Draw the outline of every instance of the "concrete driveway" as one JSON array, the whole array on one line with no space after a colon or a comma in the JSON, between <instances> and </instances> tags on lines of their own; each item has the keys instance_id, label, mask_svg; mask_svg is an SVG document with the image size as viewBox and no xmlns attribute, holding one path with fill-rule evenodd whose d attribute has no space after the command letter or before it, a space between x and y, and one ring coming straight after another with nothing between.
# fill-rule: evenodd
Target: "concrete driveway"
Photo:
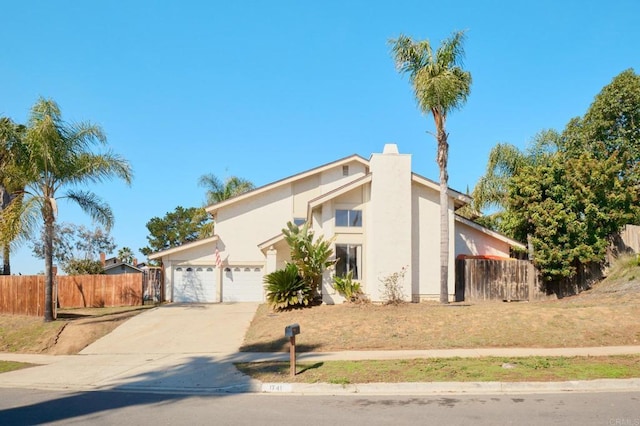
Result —
<instances>
[{"instance_id":1,"label":"concrete driveway","mask_svg":"<svg viewBox=\"0 0 640 426\"><path fill-rule=\"evenodd\" d=\"M0 387L18 387L42 389L87 390L103 389L182 393L222 393L255 390L260 388L260 384L239 372L232 364L243 359L238 352L244 336L257 308L258 303L233 303L234 304L169 305L156 308L133 317L109 334L83 350L79 355L59 356L29 355L4 358L42 364L37 367L14 371L0 375Z\"/></svg>"},{"instance_id":2,"label":"concrete driveway","mask_svg":"<svg viewBox=\"0 0 640 426\"><path fill-rule=\"evenodd\" d=\"M258 303L231 303L229 304L175 304L163 306L133 317L110 333L92 344L79 353L85 355L112 354L212 354L237 352L243 341L244 335L257 309Z\"/></svg>"}]
</instances>

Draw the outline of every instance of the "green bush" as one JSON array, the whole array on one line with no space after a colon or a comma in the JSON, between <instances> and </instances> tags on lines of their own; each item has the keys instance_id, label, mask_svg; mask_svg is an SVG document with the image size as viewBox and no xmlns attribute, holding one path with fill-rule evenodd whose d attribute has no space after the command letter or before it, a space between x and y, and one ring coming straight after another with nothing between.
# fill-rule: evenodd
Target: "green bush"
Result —
<instances>
[{"instance_id":1,"label":"green bush","mask_svg":"<svg viewBox=\"0 0 640 426\"><path fill-rule=\"evenodd\" d=\"M333 283L333 288L341 295L346 299L351 302L357 301L363 296L360 283L353 281L352 276L352 271L349 271L345 277L334 276Z\"/></svg>"},{"instance_id":2,"label":"green bush","mask_svg":"<svg viewBox=\"0 0 640 426\"><path fill-rule=\"evenodd\" d=\"M278 270L269 274L264 277L267 301L272 308L276 310L282 310L305 306L309 305L312 299L312 292L308 283L301 276L296 265L292 263L288 263L284 269Z\"/></svg>"}]
</instances>

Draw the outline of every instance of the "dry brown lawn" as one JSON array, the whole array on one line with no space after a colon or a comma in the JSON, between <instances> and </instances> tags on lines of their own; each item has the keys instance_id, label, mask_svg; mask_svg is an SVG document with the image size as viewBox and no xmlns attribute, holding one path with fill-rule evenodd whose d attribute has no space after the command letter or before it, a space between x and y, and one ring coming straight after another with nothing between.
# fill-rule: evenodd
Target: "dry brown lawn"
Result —
<instances>
[{"instance_id":1,"label":"dry brown lawn","mask_svg":"<svg viewBox=\"0 0 640 426\"><path fill-rule=\"evenodd\" d=\"M59 311L58 320L46 323L39 317L0 315L0 352L38 353L55 354L76 354L94 341L107 334L131 317L136 315L153 306L134 306L130 307L72 309Z\"/></svg>"},{"instance_id":2,"label":"dry brown lawn","mask_svg":"<svg viewBox=\"0 0 640 426\"><path fill-rule=\"evenodd\" d=\"M541 348L640 345L640 281L615 286L607 285L565 299L534 302L453 303L445 306L437 303L405 304L397 306L343 304L339 305L325 305L284 312L274 312L266 305L260 306L244 340L243 351L288 351L288 339L283 337L285 326L292 323L300 323L301 333L296 340L299 351L384 350L408 349L413 350L460 348L521 347L537 347Z\"/></svg>"}]
</instances>

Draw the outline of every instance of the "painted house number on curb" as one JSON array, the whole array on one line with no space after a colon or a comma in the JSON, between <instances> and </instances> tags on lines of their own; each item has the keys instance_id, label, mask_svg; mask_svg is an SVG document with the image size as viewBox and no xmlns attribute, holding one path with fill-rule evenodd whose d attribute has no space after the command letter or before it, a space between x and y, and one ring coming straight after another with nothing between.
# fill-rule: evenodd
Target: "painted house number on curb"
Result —
<instances>
[{"instance_id":1,"label":"painted house number on curb","mask_svg":"<svg viewBox=\"0 0 640 426\"><path fill-rule=\"evenodd\" d=\"M262 385L262 391L265 392L280 392L284 393L288 392L292 392L292 385L288 383L266 383Z\"/></svg>"}]
</instances>

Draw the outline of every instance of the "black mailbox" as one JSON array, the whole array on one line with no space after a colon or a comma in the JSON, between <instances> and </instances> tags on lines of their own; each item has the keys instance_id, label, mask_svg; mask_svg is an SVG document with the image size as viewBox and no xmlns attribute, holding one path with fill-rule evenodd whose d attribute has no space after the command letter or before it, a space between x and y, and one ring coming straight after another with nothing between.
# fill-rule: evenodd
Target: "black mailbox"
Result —
<instances>
[{"instance_id":1,"label":"black mailbox","mask_svg":"<svg viewBox=\"0 0 640 426\"><path fill-rule=\"evenodd\" d=\"M295 323L296 324L292 324L285 327L285 337L293 337L296 335L300 334L300 328L299 324Z\"/></svg>"}]
</instances>

